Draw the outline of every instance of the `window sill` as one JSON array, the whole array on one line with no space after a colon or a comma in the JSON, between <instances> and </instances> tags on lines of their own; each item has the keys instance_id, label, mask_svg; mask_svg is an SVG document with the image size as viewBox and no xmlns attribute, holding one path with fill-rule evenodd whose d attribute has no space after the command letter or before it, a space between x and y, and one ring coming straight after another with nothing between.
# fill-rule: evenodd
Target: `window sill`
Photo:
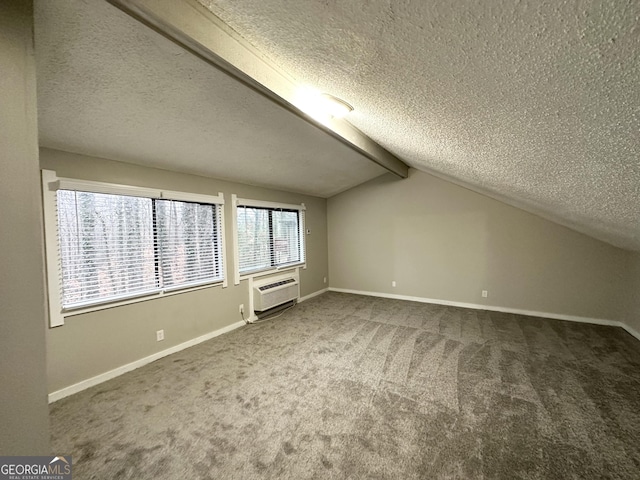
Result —
<instances>
[{"instance_id":1,"label":"window sill","mask_svg":"<svg viewBox=\"0 0 640 480\"><path fill-rule=\"evenodd\" d=\"M306 263L298 263L296 264L292 264L278 268L274 268L267 270L258 271L244 274L239 274L239 281L255 278L287 272L292 272L299 268L306 269Z\"/></svg>"}]
</instances>

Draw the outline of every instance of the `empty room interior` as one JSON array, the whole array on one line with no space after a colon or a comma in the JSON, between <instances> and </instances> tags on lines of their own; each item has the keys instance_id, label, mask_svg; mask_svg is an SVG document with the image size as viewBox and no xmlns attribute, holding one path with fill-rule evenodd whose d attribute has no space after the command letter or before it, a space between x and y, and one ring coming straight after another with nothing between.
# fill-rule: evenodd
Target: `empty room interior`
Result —
<instances>
[{"instance_id":1,"label":"empty room interior","mask_svg":"<svg viewBox=\"0 0 640 480\"><path fill-rule=\"evenodd\" d=\"M306 478L640 479L640 2L617 0L430 1L82 0L7 0L0 3L0 129L1 187L0 456L69 456L74 478L118 479Z\"/></svg>"}]
</instances>

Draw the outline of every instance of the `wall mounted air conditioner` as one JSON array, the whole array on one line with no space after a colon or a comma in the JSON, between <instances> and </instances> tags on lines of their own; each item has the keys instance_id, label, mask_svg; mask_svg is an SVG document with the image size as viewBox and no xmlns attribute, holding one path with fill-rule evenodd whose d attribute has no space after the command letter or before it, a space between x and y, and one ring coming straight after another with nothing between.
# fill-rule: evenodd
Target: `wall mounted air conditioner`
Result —
<instances>
[{"instance_id":1,"label":"wall mounted air conditioner","mask_svg":"<svg viewBox=\"0 0 640 480\"><path fill-rule=\"evenodd\" d=\"M262 312L296 299L298 298L298 281L294 278L285 278L266 284L255 286L253 294L254 304L254 310L257 312Z\"/></svg>"}]
</instances>

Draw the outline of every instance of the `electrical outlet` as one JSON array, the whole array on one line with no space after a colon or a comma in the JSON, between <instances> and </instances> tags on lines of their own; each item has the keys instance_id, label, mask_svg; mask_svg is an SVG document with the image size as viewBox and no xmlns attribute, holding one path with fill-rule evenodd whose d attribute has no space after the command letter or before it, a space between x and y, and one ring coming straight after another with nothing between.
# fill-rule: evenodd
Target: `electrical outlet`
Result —
<instances>
[{"instance_id":1,"label":"electrical outlet","mask_svg":"<svg viewBox=\"0 0 640 480\"><path fill-rule=\"evenodd\" d=\"M164 330L162 329L157 331L156 332L156 337L158 342L164 340Z\"/></svg>"},{"instance_id":2,"label":"electrical outlet","mask_svg":"<svg viewBox=\"0 0 640 480\"><path fill-rule=\"evenodd\" d=\"M327 283L327 279L325 276L323 279L323 283L326 284Z\"/></svg>"},{"instance_id":3,"label":"electrical outlet","mask_svg":"<svg viewBox=\"0 0 640 480\"><path fill-rule=\"evenodd\" d=\"M245 305L241 304L239 306L239 312L240 314L244 314L244 306Z\"/></svg>"},{"instance_id":4,"label":"electrical outlet","mask_svg":"<svg viewBox=\"0 0 640 480\"><path fill-rule=\"evenodd\" d=\"M488 296L488 291L486 290L482 290L482 296L483 298L487 298Z\"/></svg>"},{"instance_id":5,"label":"electrical outlet","mask_svg":"<svg viewBox=\"0 0 640 480\"><path fill-rule=\"evenodd\" d=\"M392 281L391 284L392 287L396 287L396 281Z\"/></svg>"}]
</instances>

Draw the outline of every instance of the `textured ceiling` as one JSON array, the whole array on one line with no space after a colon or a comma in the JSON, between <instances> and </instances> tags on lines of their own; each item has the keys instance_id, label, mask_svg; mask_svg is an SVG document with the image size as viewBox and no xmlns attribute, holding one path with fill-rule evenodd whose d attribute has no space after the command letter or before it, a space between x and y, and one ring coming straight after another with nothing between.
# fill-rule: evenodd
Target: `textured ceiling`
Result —
<instances>
[{"instance_id":1,"label":"textured ceiling","mask_svg":"<svg viewBox=\"0 0 640 480\"><path fill-rule=\"evenodd\" d=\"M348 120L374 140L415 168L433 173L621 247L640 251L640 16L640 2L633 0L562 1L558 0L450 1L363 0L351 1L319 0L198 0L297 80L347 100L356 108Z\"/></svg>"},{"instance_id":2,"label":"textured ceiling","mask_svg":"<svg viewBox=\"0 0 640 480\"><path fill-rule=\"evenodd\" d=\"M330 136L190 54L103 0L37 0L35 4L35 26L40 144L48 147L168 169L181 171L320 196L329 196L382 174L386 171Z\"/></svg>"}]
</instances>

